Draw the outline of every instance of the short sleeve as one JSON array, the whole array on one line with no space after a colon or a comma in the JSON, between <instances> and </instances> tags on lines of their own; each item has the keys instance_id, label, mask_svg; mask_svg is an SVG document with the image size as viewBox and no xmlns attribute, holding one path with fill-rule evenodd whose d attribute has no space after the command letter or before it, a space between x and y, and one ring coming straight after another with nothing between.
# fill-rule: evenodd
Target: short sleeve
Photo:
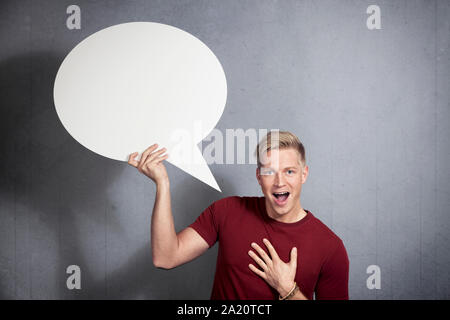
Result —
<instances>
[{"instance_id":1,"label":"short sleeve","mask_svg":"<svg viewBox=\"0 0 450 320\"><path fill-rule=\"evenodd\" d=\"M349 300L348 291L349 267L349 262L346 250L342 241L339 239L338 245L331 254L325 261L320 273L318 281L316 285L315 294L317 300Z\"/></svg>"},{"instance_id":2,"label":"short sleeve","mask_svg":"<svg viewBox=\"0 0 450 320\"><path fill-rule=\"evenodd\" d=\"M210 248L214 245L218 238L219 231L219 227L217 219L217 202L214 202L201 213L200 215L189 227L193 228L208 244Z\"/></svg>"}]
</instances>

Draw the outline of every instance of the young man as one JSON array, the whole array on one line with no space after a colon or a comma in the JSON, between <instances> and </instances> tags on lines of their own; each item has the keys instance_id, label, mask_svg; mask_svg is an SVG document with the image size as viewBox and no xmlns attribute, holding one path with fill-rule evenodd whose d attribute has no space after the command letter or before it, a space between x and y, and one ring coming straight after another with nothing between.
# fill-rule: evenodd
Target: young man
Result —
<instances>
[{"instance_id":1,"label":"young man","mask_svg":"<svg viewBox=\"0 0 450 320\"><path fill-rule=\"evenodd\" d=\"M156 152L157 144L153 145L144 151L139 162L134 159L138 153L131 154L128 162L155 182L157 189L151 227L151 240L154 265L160 268L170 269L185 263L197 257L219 241L219 248L214 282L211 299L312 299L315 292L315 299L348 299L348 284L349 262L343 242L327 227L309 211L302 208L300 200L302 186L306 181L309 169L305 161L305 149L297 137L290 132L278 131L274 137L270 131L257 146L257 161L256 177L265 197L245 197L233 196L224 198L214 202L189 226L177 234L174 227L171 205L169 179L163 162L168 156L164 147Z\"/></svg>"}]
</instances>

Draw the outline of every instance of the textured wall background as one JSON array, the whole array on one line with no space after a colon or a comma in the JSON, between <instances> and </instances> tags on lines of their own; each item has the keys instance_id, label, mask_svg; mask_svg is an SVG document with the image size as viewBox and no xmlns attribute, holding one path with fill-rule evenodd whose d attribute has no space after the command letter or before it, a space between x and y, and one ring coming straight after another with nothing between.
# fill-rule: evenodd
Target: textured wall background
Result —
<instances>
[{"instance_id":1,"label":"textured wall background","mask_svg":"<svg viewBox=\"0 0 450 320\"><path fill-rule=\"evenodd\" d=\"M450 299L450 151L449 60L450 2L446 0L424 1L296 1L292 0L212 1L4 1L0 3L0 298L13 299L85 299L96 298L147 299L209 299L214 274L217 245L197 260L169 271L159 270L152 266L149 231L155 191L154 183L126 164L104 158L85 149L66 132L57 118L53 103L53 82L59 65L74 46L92 33L112 25L133 21L153 21L176 26L196 36L211 48L223 65L228 81L228 102L217 129L279 128L293 131L306 145L310 175L302 196L302 204L336 232L344 240L350 259L350 297L354 299ZM212 171L224 193L219 193L166 162L171 182L173 211L177 230L187 227L212 201L231 195L263 195L256 180L254 165L211 165ZM81 8L81 30L68 30L66 8L75 3ZM381 30L368 30L366 8L373 3L381 8ZM81 290L68 290L66 268L73 263L81 268ZM368 290L366 267L374 264L381 267L381 289Z\"/></svg>"}]
</instances>

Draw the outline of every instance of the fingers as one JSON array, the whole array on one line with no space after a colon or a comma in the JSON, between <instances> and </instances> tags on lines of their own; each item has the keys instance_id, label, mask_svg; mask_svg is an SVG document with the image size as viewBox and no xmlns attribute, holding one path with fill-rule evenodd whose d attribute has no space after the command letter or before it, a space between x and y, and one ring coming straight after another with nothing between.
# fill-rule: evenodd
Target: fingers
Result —
<instances>
[{"instance_id":1,"label":"fingers","mask_svg":"<svg viewBox=\"0 0 450 320\"><path fill-rule=\"evenodd\" d=\"M163 148L157 151L158 152L152 152L157 149L158 145L158 144L155 143L149 147L143 152L139 161L135 159L139 152L135 152L129 155L128 164L132 165L133 167L137 167L141 172L144 165L155 160L156 164L168 158L169 156L168 154L161 156L167 149Z\"/></svg>"},{"instance_id":2,"label":"fingers","mask_svg":"<svg viewBox=\"0 0 450 320\"><path fill-rule=\"evenodd\" d=\"M267 266L262 259L257 256L251 249L248 253L263 270L265 271L267 270Z\"/></svg>"},{"instance_id":3,"label":"fingers","mask_svg":"<svg viewBox=\"0 0 450 320\"><path fill-rule=\"evenodd\" d=\"M277 253L271 243L267 239L263 239L264 244L265 244L268 249L269 252L272 259L273 260L275 259L279 259L279 257Z\"/></svg>"},{"instance_id":4,"label":"fingers","mask_svg":"<svg viewBox=\"0 0 450 320\"><path fill-rule=\"evenodd\" d=\"M140 164L139 163L135 158L138 154L138 152L133 152L135 153L130 154L128 161L128 164L133 165L131 166L136 167Z\"/></svg>"},{"instance_id":5,"label":"fingers","mask_svg":"<svg viewBox=\"0 0 450 320\"><path fill-rule=\"evenodd\" d=\"M265 251L257 244L256 243L252 243L251 245L258 253L262 258L264 261L266 265L270 265L272 262L272 261Z\"/></svg>"},{"instance_id":6,"label":"fingers","mask_svg":"<svg viewBox=\"0 0 450 320\"><path fill-rule=\"evenodd\" d=\"M154 152L149 156L148 156L146 161L144 162L149 163L155 160L155 157L158 161L159 160L159 156L164 153L165 153L166 149L167 148L163 148L159 150L155 152Z\"/></svg>"},{"instance_id":7,"label":"fingers","mask_svg":"<svg viewBox=\"0 0 450 320\"><path fill-rule=\"evenodd\" d=\"M296 269L297 267L297 248L295 247L293 247L290 254L290 260L289 264L290 264L292 268Z\"/></svg>"},{"instance_id":8,"label":"fingers","mask_svg":"<svg viewBox=\"0 0 450 320\"><path fill-rule=\"evenodd\" d=\"M266 274L257 268L252 264L249 264L249 268L255 273L264 279L266 279Z\"/></svg>"},{"instance_id":9,"label":"fingers","mask_svg":"<svg viewBox=\"0 0 450 320\"><path fill-rule=\"evenodd\" d=\"M157 163L158 163L168 158L169 156L167 153L166 155L159 157L155 160L156 162Z\"/></svg>"},{"instance_id":10,"label":"fingers","mask_svg":"<svg viewBox=\"0 0 450 320\"><path fill-rule=\"evenodd\" d=\"M139 170L142 170L142 168L149 154L155 150L158 146L156 143L154 144L148 148L143 152L138 166Z\"/></svg>"}]
</instances>

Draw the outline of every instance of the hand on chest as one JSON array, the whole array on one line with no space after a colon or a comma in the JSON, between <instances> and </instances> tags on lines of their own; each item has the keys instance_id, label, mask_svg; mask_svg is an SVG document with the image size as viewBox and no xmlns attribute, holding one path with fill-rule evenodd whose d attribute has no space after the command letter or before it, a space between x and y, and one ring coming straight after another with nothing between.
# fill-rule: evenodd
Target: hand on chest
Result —
<instances>
[{"instance_id":1,"label":"hand on chest","mask_svg":"<svg viewBox=\"0 0 450 320\"><path fill-rule=\"evenodd\" d=\"M297 271L296 278L309 278L307 279L317 278L323 261L323 253L316 249L314 243L301 235L285 233L277 233L269 232L265 229L249 229L221 236L219 243L219 249L220 261L229 267L246 273L253 274L248 266L251 264L258 265L253 257L249 255L249 250L253 251L256 255L264 261L262 254L250 244L255 243L267 254L266 258L273 259L266 244L262 241L267 238L276 252L278 258L287 264L291 259L291 251L293 247L297 247Z\"/></svg>"}]
</instances>

